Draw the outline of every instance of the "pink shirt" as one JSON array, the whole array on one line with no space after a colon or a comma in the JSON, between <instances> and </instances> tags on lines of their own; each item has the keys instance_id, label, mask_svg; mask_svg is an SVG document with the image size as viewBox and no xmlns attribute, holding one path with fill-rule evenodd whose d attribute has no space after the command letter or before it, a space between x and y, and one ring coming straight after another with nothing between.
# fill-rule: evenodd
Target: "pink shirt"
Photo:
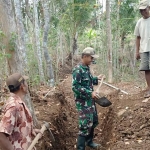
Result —
<instances>
[{"instance_id":1,"label":"pink shirt","mask_svg":"<svg viewBox=\"0 0 150 150\"><path fill-rule=\"evenodd\" d=\"M11 95L7 101L6 105L5 105L3 113L4 113L3 117L0 123L0 132L6 133L7 134L10 141L14 147L15 150L27 150L27 149L31 143L32 139L33 123L31 115L28 109L25 104L21 99L21 98L16 95L12 93L11 94Z\"/></svg>"}]
</instances>

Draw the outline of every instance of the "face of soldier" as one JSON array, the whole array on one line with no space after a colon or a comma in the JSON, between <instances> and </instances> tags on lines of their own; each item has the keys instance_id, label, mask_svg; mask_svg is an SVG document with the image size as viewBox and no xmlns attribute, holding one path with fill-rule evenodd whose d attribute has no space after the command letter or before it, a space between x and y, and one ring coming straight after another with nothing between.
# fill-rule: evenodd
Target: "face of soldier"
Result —
<instances>
[{"instance_id":1,"label":"face of soldier","mask_svg":"<svg viewBox=\"0 0 150 150\"><path fill-rule=\"evenodd\" d=\"M90 65L93 61L94 58L93 57L89 55L90 56L86 55L83 57L84 64L86 65Z\"/></svg>"},{"instance_id":2,"label":"face of soldier","mask_svg":"<svg viewBox=\"0 0 150 150\"><path fill-rule=\"evenodd\" d=\"M146 19L150 17L149 10L150 12L150 7L148 5L146 9L140 9L140 12L144 19Z\"/></svg>"}]
</instances>

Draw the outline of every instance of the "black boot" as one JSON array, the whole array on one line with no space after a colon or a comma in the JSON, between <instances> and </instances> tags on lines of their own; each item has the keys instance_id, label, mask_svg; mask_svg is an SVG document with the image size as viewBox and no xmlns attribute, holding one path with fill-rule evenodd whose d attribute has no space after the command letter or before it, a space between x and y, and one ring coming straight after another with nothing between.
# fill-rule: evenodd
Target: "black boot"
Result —
<instances>
[{"instance_id":1,"label":"black boot","mask_svg":"<svg viewBox=\"0 0 150 150\"><path fill-rule=\"evenodd\" d=\"M101 145L93 142L94 132L94 128L92 128L90 133L88 137L87 135L86 141L86 145L90 147L91 148L95 149Z\"/></svg>"},{"instance_id":2,"label":"black boot","mask_svg":"<svg viewBox=\"0 0 150 150\"><path fill-rule=\"evenodd\" d=\"M84 136L80 136L79 134L77 141L77 150L85 150L85 146L86 138Z\"/></svg>"}]
</instances>

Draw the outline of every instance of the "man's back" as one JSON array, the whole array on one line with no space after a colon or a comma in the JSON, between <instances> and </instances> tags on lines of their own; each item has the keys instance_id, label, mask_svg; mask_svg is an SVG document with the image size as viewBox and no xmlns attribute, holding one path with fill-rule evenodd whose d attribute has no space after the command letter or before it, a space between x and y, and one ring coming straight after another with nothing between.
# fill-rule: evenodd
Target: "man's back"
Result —
<instances>
[{"instance_id":1,"label":"man's back","mask_svg":"<svg viewBox=\"0 0 150 150\"><path fill-rule=\"evenodd\" d=\"M8 137L10 142L11 142L15 149L17 149L26 150L30 144L32 135L31 136L33 126L32 121L31 115L28 109L22 100L16 95L12 93L8 100L4 108L4 112L3 110L4 115L1 121L0 126L0 132L2 132L9 136Z\"/></svg>"}]
</instances>

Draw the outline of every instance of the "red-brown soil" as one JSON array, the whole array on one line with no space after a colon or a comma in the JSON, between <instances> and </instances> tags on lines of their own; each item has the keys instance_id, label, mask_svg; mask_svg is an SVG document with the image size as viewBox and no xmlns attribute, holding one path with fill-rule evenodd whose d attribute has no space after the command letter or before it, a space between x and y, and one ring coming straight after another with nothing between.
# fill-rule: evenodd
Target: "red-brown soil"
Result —
<instances>
[{"instance_id":1,"label":"red-brown soil","mask_svg":"<svg viewBox=\"0 0 150 150\"><path fill-rule=\"evenodd\" d=\"M103 108L97 105L98 114L99 118L99 124L95 131L95 136L94 140L99 143L107 150L150 150L150 99L143 99L144 91L139 87L133 83L126 82L124 83L114 84L118 87L130 93L129 95L125 95L107 86L103 85L101 89L102 95L108 95L107 97L113 104L108 108ZM74 102L73 94L71 88L71 75L66 75L66 78L55 88L51 89L42 85L38 90L31 89L31 95L35 108L35 112L41 126L45 120L50 123L50 128L55 138L55 142L52 142L50 137L47 131L39 142L36 146L38 150L76 150L76 139L78 131L78 117ZM88 147L86 150L90 150Z\"/></svg>"},{"instance_id":2,"label":"red-brown soil","mask_svg":"<svg viewBox=\"0 0 150 150\"><path fill-rule=\"evenodd\" d=\"M107 108L103 108L98 105L97 108L98 109L99 123L98 127L95 130L95 141L101 143L103 147L107 150L124 150L128 149L135 150L149 150L150 138L150 125L149 121L150 111L150 103L148 99L144 102L143 101L144 91L133 83L120 83L115 85L122 89L126 91L132 95L125 95L107 86L103 85L101 89L103 95L108 95L107 98L113 103L111 107ZM56 142L51 142L47 132L46 135L39 143L41 143L37 145L39 150L76 150L76 140L78 129L78 116L75 107L73 95L71 88L71 75L68 75L64 81L56 88L52 90L46 98L40 98L38 94L34 93L33 100L37 114L38 120L43 121L47 121L51 123L51 129L54 135ZM91 150L88 147L87 150ZM43 86L41 92L44 88ZM48 92L48 89L45 90Z\"/></svg>"}]
</instances>

